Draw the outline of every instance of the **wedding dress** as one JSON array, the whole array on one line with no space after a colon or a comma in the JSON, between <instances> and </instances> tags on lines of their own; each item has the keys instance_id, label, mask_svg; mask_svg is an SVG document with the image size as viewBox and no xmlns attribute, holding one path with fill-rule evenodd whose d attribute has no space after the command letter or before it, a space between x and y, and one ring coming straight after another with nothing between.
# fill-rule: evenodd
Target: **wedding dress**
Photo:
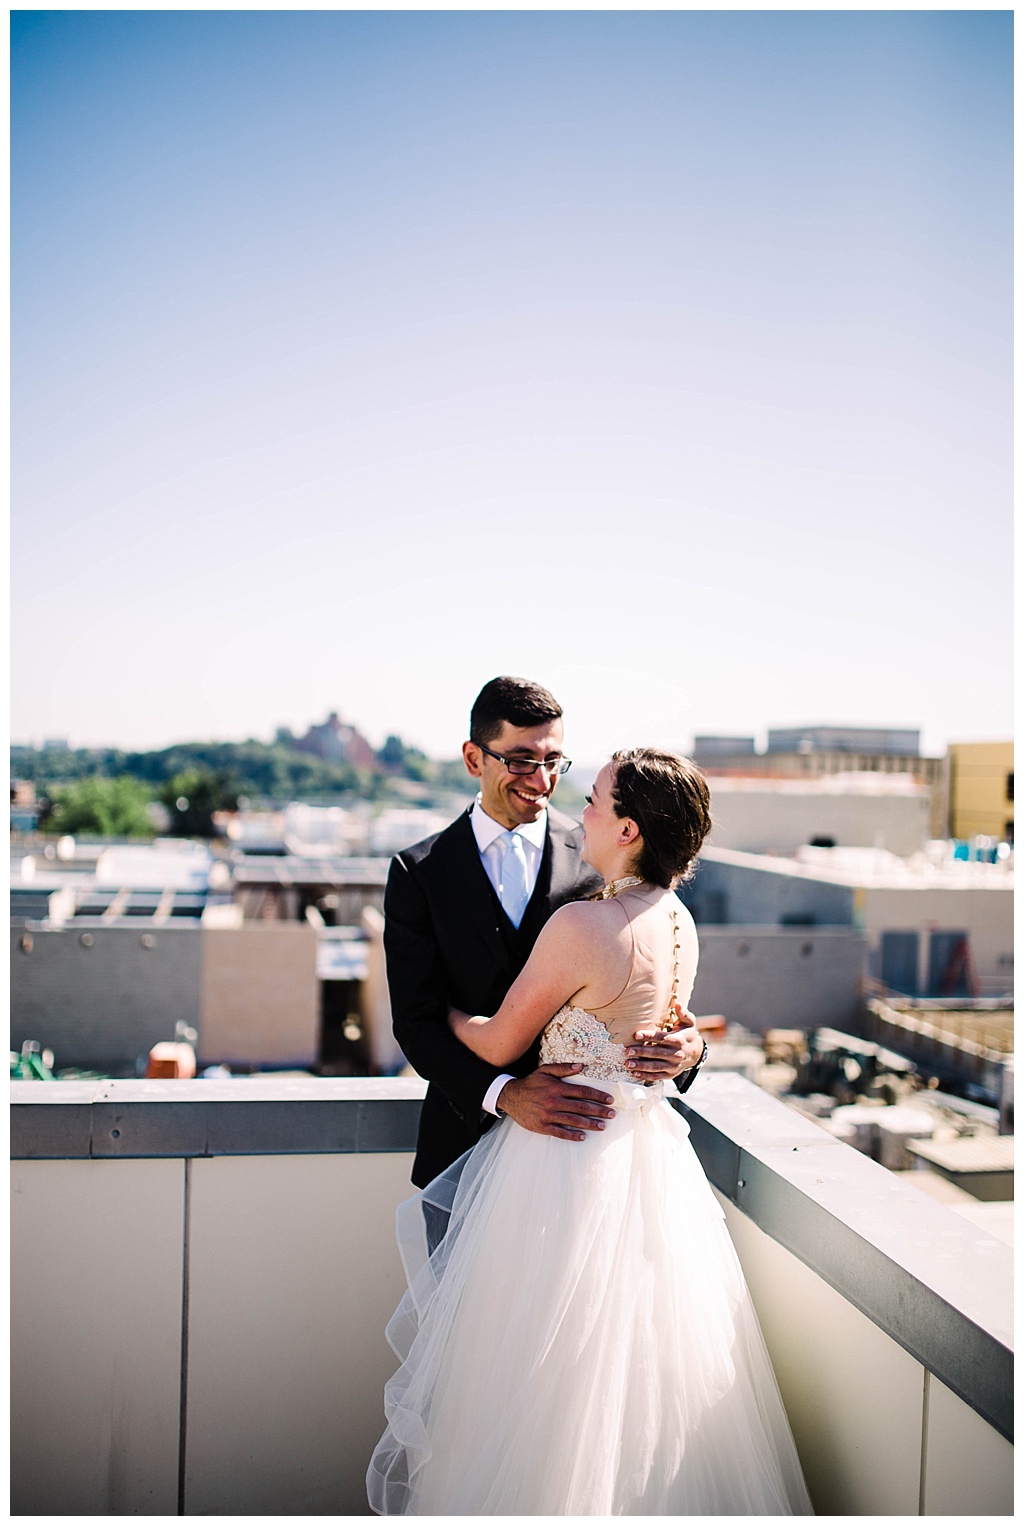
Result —
<instances>
[{"instance_id":1,"label":"wedding dress","mask_svg":"<svg viewBox=\"0 0 1024 1526\"><path fill-rule=\"evenodd\" d=\"M724 1217L688 1139L688 1126L666 1099L675 1092L667 1081L646 1088L629 1077L624 1048L611 1035L654 1015L649 1002L657 974L651 913L666 895L645 886L625 907L633 935L633 973L624 994L601 1014L565 1006L543 1030L542 1062L587 1062L580 1083L594 1082L613 1097L615 1118L580 1144L535 1134L504 1118L452 1167L399 1209L399 1242L409 1286L386 1331L402 1364L385 1389L386 1428L366 1475L370 1506L379 1515L772 1515L812 1513L777 1385ZM685 1005L696 969L696 939L686 912L688 947L680 990ZM448 1217L447 1230L433 1254L428 1253L428 1227Z\"/></svg>"}]
</instances>

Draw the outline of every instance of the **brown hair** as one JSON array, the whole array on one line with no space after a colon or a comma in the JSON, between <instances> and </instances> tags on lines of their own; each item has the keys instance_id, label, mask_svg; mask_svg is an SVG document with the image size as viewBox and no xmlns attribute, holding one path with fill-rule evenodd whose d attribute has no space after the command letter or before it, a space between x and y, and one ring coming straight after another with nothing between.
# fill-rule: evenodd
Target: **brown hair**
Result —
<instances>
[{"instance_id":1,"label":"brown hair","mask_svg":"<svg viewBox=\"0 0 1024 1526\"><path fill-rule=\"evenodd\" d=\"M470 721L470 739L477 744L487 745L500 733L505 722L522 729L561 718L562 710L552 695L540 685L528 680L504 675L494 678L485 684L473 704Z\"/></svg>"},{"instance_id":2,"label":"brown hair","mask_svg":"<svg viewBox=\"0 0 1024 1526\"><path fill-rule=\"evenodd\" d=\"M650 747L616 751L612 759L615 769L611 791L616 815L634 820L643 839L635 872L648 882L667 889L692 872L692 865L711 827L710 794L705 777L691 759Z\"/></svg>"}]
</instances>

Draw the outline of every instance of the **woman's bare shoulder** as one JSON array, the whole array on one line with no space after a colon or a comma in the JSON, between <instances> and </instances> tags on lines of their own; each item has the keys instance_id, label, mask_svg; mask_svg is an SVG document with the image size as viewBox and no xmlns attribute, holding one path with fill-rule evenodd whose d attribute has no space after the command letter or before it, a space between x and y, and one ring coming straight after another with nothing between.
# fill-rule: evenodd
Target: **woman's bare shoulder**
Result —
<instances>
[{"instance_id":1,"label":"woman's bare shoulder","mask_svg":"<svg viewBox=\"0 0 1024 1526\"><path fill-rule=\"evenodd\" d=\"M621 930L625 925L621 910L610 901L577 901L564 904L553 913L545 927L562 936L576 940L590 941L606 938L610 932Z\"/></svg>"}]
</instances>

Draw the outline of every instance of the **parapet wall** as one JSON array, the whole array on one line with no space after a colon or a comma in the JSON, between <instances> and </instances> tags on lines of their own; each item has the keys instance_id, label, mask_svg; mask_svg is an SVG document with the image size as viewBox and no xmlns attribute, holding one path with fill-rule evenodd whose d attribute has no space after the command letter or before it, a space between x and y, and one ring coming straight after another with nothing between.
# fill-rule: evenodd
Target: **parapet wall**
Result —
<instances>
[{"instance_id":1,"label":"parapet wall","mask_svg":"<svg viewBox=\"0 0 1024 1526\"><path fill-rule=\"evenodd\" d=\"M419 1081L281 1079L196 1082L18 1083L12 1087L12 1406L13 1510L25 1514L363 1514L365 1463L383 1425L381 1391L394 1363L382 1332L403 1283L392 1231L395 1205L406 1195L422 1085ZM706 1076L679 1106L721 1200L755 1300L818 1514L1007 1514L1012 1510L1010 1250L736 1076Z\"/></svg>"}]
</instances>

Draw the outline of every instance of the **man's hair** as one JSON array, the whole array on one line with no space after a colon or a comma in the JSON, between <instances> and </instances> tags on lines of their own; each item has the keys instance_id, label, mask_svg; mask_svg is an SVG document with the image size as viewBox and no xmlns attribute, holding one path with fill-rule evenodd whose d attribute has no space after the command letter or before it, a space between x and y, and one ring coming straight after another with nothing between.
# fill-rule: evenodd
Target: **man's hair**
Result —
<instances>
[{"instance_id":1,"label":"man's hair","mask_svg":"<svg viewBox=\"0 0 1024 1526\"><path fill-rule=\"evenodd\" d=\"M642 845L634 871L651 884L667 888L690 876L694 860L712 826L709 788L703 773L689 758L652 747L616 751L612 759L615 769L611 792L615 813L621 818L632 818L640 830Z\"/></svg>"},{"instance_id":2,"label":"man's hair","mask_svg":"<svg viewBox=\"0 0 1024 1526\"><path fill-rule=\"evenodd\" d=\"M552 695L540 685L529 680L503 675L491 680L483 686L472 707L470 721L470 740L479 745L487 745L499 735L505 722L517 727L530 727L562 717L562 710Z\"/></svg>"}]
</instances>

